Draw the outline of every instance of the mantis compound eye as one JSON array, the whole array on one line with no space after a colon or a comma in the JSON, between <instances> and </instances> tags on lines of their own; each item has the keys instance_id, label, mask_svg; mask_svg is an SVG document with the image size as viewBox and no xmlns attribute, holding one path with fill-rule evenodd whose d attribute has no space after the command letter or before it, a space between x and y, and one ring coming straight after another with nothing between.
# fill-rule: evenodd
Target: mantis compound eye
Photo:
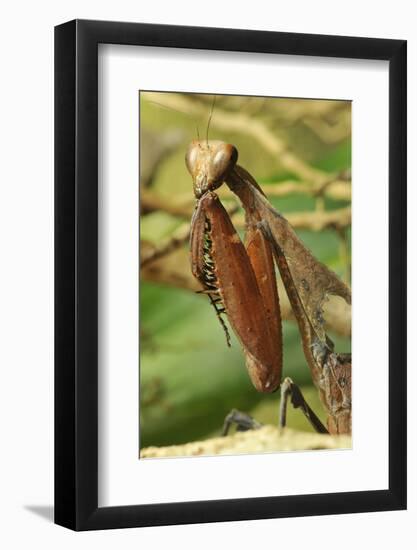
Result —
<instances>
[{"instance_id":1,"label":"mantis compound eye","mask_svg":"<svg viewBox=\"0 0 417 550\"><path fill-rule=\"evenodd\" d=\"M194 175L198 169L199 151L200 147L198 141L192 141L190 145L187 150L185 158L186 165L188 170L194 179Z\"/></svg>"},{"instance_id":2,"label":"mantis compound eye","mask_svg":"<svg viewBox=\"0 0 417 550\"><path fill-rule=\"evenodd\" d=\"M227 144L221 144L217 149L213 157L212 164L212 172L214 179L221 181L225 177L226 177L229 171L234 168L237 161L238 155L237 149L233 145Z\"/></svg>"},{"instance_id":3,"label":"mantis compound eye","mask_svg":"<svg viewBox=\"0 0 417 550\"><path fill-rule=\"evenodd\" d=\"M221 186L228 173L234 168L238 157L237 149L232 145L219 141L213 141L193 140L187 151L185 159L187 168L193 179L195 197L199 198L208 191L212 191Z\"/></svg>"}]
</instances>

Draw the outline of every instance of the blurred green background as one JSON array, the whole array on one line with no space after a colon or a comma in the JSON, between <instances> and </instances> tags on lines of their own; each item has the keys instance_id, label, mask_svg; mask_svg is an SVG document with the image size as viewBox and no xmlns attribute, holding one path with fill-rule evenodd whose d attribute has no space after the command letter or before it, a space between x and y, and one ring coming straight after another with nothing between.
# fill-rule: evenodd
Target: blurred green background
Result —
<instances>
[{"instance_id":1,"label":"blurred green background","mask_svg":"<svg viewBox=\"0 0 417 550\"><path fill-rule=\"evenodd\" d=\"M216 96L213 109L213 95L140 92L140 190L141 194L140 243L141 271L140 294L140 446L170 445L219 435L225 417L233 407L248 412L260 422L277 424L280 394L264 395L257 392L249 380L241 350L232 332L232 348L227 347L224 333L206 296L196 294L197 285L191 275L188 252L189 223L194 204L191 177L186 170L184 158L188 143L199 136L205 139L209 114L213 111L208 137L233 143L239 151L239 163L257 179L273 205L293 223L298 234L314 255L350 283L350 210L351 120L351 102L315 100L257 98L237 96ZM284 376L289 376L301 386L309 403L325 422L325 415L303 356L297 327L289 312L284 317ZM336 307L328 332L339 352L350 351L350 320ZM288 408L288 425L298 429L312 430L301 413ZM238 203L223 187L218 192L227 207ZM241 212L237 212L234 222L241 232Z\"/></svg>"}]
</instances>

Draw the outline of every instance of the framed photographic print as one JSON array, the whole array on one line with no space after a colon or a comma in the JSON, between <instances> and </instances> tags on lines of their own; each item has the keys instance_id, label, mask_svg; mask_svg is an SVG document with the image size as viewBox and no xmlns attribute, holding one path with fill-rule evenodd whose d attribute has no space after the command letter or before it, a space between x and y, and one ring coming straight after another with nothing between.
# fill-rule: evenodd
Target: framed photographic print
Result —
<instances>
[{"instance_id":1,"label":"framed photographic print","mask_svg":"<svg viewBox=\"0 0 417 550\"><path fill-rule=\"evenodd\" d=\"M237 520L404 509L406 501L406 41L92 21L70 21L55 29L56 338L55 343L55 523L78 530Z\"/></svg>"}]
</instances>

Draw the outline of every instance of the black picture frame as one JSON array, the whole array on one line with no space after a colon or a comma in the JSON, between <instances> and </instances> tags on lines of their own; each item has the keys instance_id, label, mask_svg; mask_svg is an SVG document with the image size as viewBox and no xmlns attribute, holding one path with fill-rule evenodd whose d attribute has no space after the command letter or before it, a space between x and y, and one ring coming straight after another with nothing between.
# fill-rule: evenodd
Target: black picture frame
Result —
<instances>
[{"instance_id":1,"label":"black picture frame","mask_svg":"<svg viewBox=\"0 0 417 550\"><path fill-rule=\"evenodd\" d=\"M406 93L406 41L212 28L205 28L97 21L75 20L55 27L55 523L76 530L85 530L318 515L406 509ZM98 68L98 43L180 48L381 60L389 61L389 489L382 490L327 494L317 494L111 507L98 507L98 314Z\"/></svg>"}]
</instances>

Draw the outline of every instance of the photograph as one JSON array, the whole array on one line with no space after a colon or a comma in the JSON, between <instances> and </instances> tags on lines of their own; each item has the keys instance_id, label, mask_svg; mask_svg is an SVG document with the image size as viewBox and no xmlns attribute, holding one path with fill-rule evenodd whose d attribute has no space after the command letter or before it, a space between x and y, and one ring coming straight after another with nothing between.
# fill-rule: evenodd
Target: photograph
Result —
<instances>
[{"instance_id":1,"label":"photograph","mask_svg":"<svg viewBox=\"0 0 417 550\"><path fill-rule=\"evenodd\" d=\"M140 329L139 386L139 459L229 455L352 448L351 273L351 157L352 101L328 98L261 97L139 90L139 229L140 242L139 325Z\"/></svg>"},{"instance_id":2,"label":"photograph","mask_svg":"<svg viewBox=\"0 0 417 550\"><path fill-rule=\"evenodd\" d=\"M278 544L280 549L356 550L369 540L381 550L394 550L401 540L416 540L417 517L416 469L407 465L417 463L417 370L413 364L417 316L417 215L417 154L417 101L417 71L417 34L412 3L349 3L341 7L321 1L235 3L215 0L203 5L187 2L22 1L3 5L1 119L5 146L2 161L2 298L2 422L0 548L56 550L139 550L222 550L257 550L261 545Z\"/></svg>"}]
</instances>

